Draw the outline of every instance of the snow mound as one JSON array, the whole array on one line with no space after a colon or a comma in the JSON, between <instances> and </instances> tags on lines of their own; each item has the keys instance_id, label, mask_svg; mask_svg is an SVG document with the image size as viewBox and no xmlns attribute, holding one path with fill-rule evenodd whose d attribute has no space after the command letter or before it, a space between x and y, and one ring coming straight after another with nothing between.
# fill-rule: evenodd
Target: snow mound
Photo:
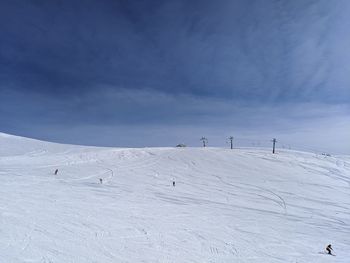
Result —
<instances>
[{"instance_id":1,"label":"snow mound","mask_svg":"<svg viewBox=\"0 0 350 263\"><path fill-rule=\"evenodd\" d=\"M0 248L1 262L192 262L349 262L350 249L350 158L346 156L325 156L302 152L280 151L273 155L270 151L258 149L182 148L155 148L133 149L101 148L55 144L0 134L0 174L2 186L0 190ZM333 257L320 253L330 242L337 256ZM53 174L58 168L58 175Z\"/></svg>"}]
</instances>

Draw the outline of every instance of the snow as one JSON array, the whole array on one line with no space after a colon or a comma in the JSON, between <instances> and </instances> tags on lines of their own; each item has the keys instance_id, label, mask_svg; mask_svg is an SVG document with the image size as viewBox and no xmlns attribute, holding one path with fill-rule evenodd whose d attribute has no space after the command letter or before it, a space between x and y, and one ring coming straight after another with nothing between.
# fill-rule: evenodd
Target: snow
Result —
<instances>
[{"instance_id":1,"label":"snow","mask_svg":"<svg viewBox=\"0 0 350 263\"><path fill-rule=\"evenodd\" d=\"M350 156L326 156L310 153L282 150L273 155L269 149L175 148L154 148L132 149L87 147L56 144L8 135L0 133L0 176L1 180L0 197L0 262L156 262L306 262L350 262ZM336 258L321 253L329 243L333 246ZM174 179L177 186L171 186ZM53 174L58 169L58 175Z\"/></svg>"}]
</instances>

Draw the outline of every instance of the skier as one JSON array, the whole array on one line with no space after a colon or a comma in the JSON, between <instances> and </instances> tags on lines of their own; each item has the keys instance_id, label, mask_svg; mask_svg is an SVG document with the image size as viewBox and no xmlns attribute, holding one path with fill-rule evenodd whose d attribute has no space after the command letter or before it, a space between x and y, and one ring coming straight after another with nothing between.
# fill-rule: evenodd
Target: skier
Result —
<instances>
[{"instance_id":1,"label":"skier","mask_svg":"<svg viewBox=\"0 0 350 263\"><path fill-rule=\"evenodd\" d=\"M175 187L175 181L173 181L173 187Z\"/></svg>"},{"instance_id":2,"label":"skier","mask_svg":"<svg viewBox=\"0 0 350 263\"><path fill-rule=\"evenodd\" d=\"M331 251L333 250L331 246L331 244L330 244L326 247L326 252L327 250L328 254L333 255Z\"/></svg>"},{"instance_id":3,"label":"skier","mask_svg":"<svg viewBox=\"0 0 350 263\"><path fill-rule=\"evenodd\" d=\"M103 179L102 178L98 179L100 180L100 184L104 183L103 182Z\"/></svg>"},{"instance_id":4,"label":"skier","mask_svg":"<svg viewBox=\"0 0 350 263\"><path fill-rule=\"evenodd\" d=\"M56 169L54 173L56 176L58 173L58 169Z\"/></svg>"}]
</instances>

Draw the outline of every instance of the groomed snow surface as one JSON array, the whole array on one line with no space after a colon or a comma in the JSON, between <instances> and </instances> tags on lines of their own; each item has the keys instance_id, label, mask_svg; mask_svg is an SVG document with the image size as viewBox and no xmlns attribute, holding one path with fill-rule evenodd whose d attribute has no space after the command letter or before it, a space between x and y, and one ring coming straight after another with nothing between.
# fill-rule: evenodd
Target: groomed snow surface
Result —
<instances>
[{"instance_id":1,"label":"groomed snow surface","mask_svg":"<svg viewBox=\"0 0 350 263\"><path fill-rule=\"evenodd\" d=\"M291 262L295 263L326 262L350 262L350 156L326 156L302 152L280 150L274 155L267 149L177 148L152 148L136 149L98 148L56 144L0 134L0 263L27 262L82 262L110 263L123 262L184 262L188 263L221 262ZM321 253L329 242L334 247L335 257ZM58 175L53 174L58 169Z\"/></svg>"}]
</instances>

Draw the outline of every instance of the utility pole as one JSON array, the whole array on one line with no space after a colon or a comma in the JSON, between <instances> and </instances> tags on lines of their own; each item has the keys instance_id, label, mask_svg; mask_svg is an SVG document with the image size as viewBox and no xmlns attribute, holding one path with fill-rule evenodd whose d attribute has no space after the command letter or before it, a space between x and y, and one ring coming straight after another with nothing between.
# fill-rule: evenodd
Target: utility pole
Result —
<instances>
[{"instance_id":1,"label":"utility pole","mask_svg":"<svg viewBox=\"0 0 350 263\"><path fill-rule=\"evenodd\" d=\"M275 151L275 145L277 141L276 138L273 138L272 143L273 141L273 150L272 152L274 155Z\"/></svg>"},{"instance_id":2,"label":"utility pole","mask_svg":"<svg viewBox=\"0 0 350 263\"><path fill-rule=\"evenodd\" d=\"M233 149L233 141L234 137L232 136L229 137L231 149Z\"/></svg>"},{"instance_id":3,"label":"utility pole","mask_svg":"<svg viewBox=\"0 0 350 263\"><path fill-rule=\"evenodd\" d=\"M207 142L208 142L207 138L203 137L199 140L203 142L203 147L206 147Z\"/></svg>"}]
</instances>

